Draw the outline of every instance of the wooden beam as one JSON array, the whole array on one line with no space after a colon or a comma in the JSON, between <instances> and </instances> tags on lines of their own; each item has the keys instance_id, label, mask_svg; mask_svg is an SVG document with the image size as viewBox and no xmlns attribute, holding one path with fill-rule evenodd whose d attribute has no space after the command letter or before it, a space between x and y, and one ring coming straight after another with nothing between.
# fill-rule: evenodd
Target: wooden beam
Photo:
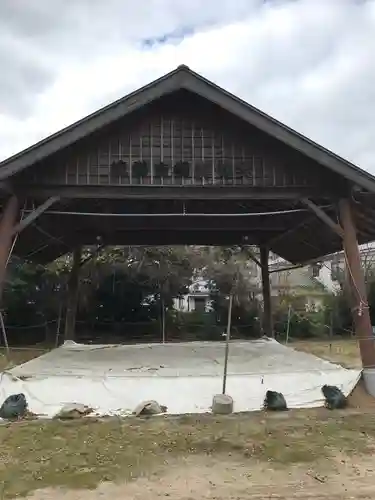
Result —
<instances>
[{"instance_id":1,"label":"wooden beam","mask_svg":"<svg viewBox=\"0 0 375 500\"><path fill-rule=\"evenodd\" d=\"M328 226L338 235L342 238L344 237L344 233L342 228L339 224L335 222L319 207L310 200L307 198L303 198L301 201L321 220Z\"/></svg>"},{"instance_id":2,"label":"wooden beam","mask_svg":"<svg viewBox=\"0 0 375 500\"><path fill-rule=\"evenodd\" d=\"M13 195L9 199L3 210L1 219L0 220L0 302L2 295L6 274L6 270L12 245L13 237L13 229L15 225L19 211L19 206L17 197Z\"/></svg>"},{"instance_id":3,"label":"wooden beam","mask_svg":"<svg viewBox=\"0 0 375 500\"><path fill-rule=\"evenodd\" d=\"M283 232L271 239L267 242L267 246L271 249L278 242L286 238L308 224L315 218L310 216L307 218L299 224L298 224Z\"/></svg>"},{"instance_id":4,"label":"wooden beam","mask_svg":"<svg viewBox=\"0 0 375 500\"><path fill-rule=\"evenodd\" d=\"M245 251L249 257L251 261L255 263L257 266L261 268L262 264L261 263L251 250L252 249L246 249Z\"/></svg>"},{"instance_id":5,"label":"wooden beam","mask_svg":"<svg viewBox=\"0 0 375 500\"><path fill-rule=\"evenodd\" d=\"M102 231L107 232L109 227L111 227L111 231L115 232L120 231L154 231L158 230L165 231L175 231L179 232L188 231L192 231L197 232L206 231L210 232L215 231L227 231L231 232L240 231L244 234L257 232L262 233L266 233L285 232L287 228L285 225L278 225L274 224L270 225L265 224L261 226L259 222L255 225L246 224L244 220L234 221L230 225L231 220L223 220L221 224L219 218L209 219L203 224L200 219L201 225L195 225L193 221L184 220L182 217L174 221L160 220L150 220L146 224L144 220L139 222L135 219L129 219L125 221L117 221L109 218L105 220L102 219L99 225L96 220L90 223L84 224L80 218L66 218L60 217L47 222L43 221L43 228L50 233L56 231L56 225L68 226L73 225L84 227L86 231L91 231L95 240L96 235Z\"/></svg>"},{"instance_id":6,"label":"wooden beam","mask_svg":"<svg viewBox=\"0 0 375 500\"><path fill-rule=\"evenodd\" d=\"M15 226L13 230L12 234L20 233L22 231L38 218L38 217L55 203L60 200L60 196L54 196L49 198L42 204L37 207L34 211L30 213Z\"/></svg>"},{"instance_id":7,"label":"wooden beam","mask_svg":"<svg viewBox=\"0 0 375 500\"><path fill-rule=\"evenodd\" d=\"M353 215L357 220L358 221L362 221L362 224L367 227L365 228L362 227L361 231L357 226L357 232L361 232L366 234L371 238L367 238L369 239L374 238L375 232L375 220L375 216L374 219L370 219L369 216L366 216L366 212L355 211L353 207Z\"/></svg>"},{"instance_id":8,"label":"wooden beam","mask_svg":"<svg viewBox=\"0 0 375 500\"><path fill-rule=\"evenodd\" d=\"M8 181L0 181L0 192L5 193L9 195L14 194L13 191L11 183Z\"/></svg>"},{"instance_id":9,"label":"wooden beam","mask_svg":"<svg viewBox=\"0 0 375 500\"><path fill-rule=\"evenodd\" d=\"M262 279L263 301L263 329L265 334L269 337L274 337L274 333L272 315L271 292L270 282L269 267L269 249L265 246L260 246L260 256Z\"/></svg>"},{"instance_id":10,"label":"wooden beam","mask_svg":"<svg viewBox=\"0 0 375 500\"><path fill-rule=\"evenodd\" d=\"M344 250L347 272L349 278L353 308L352 313L355 326L355 330L359 345L363 368L375 368L375 351L374 340L367 297L367 293L364 275L362 268L360 255L358 245L356 231L350 199L344 199L339 202L340 217L344 232Z\"/></svg>"},{"instance_id":11,"label":"wooden beam","mask_svg":"<svg viewBox=\"0 0 375 500\"><path fill-rule=\"evenodd\" d=\"M64 337L65 341L68 340L74 340L75 336L76 314L77 310L79 293L79 273L81 264L82 248L81 246L77 246L73 252L73 259L72 268L69 276L68 285L67 307L66 311L65 332Z\"/></svg>"},{"instance_id":12,"label":"wooden beam","mask_svg":"<svg viewBox=\"0 0 375 500\"><path fill-rule=\"evenodd\" d=\"M270 274L275 273L280 273L293 270L302 268L307 266L309 264L299 264L295 265L287 266L279 268L271 269L269 271Z\"/></svg>"},{"instance_id":13,"label":"wooden beam","mask_svg":"<svg viewBox=\"0 0 375 500\"><path fill-rule=\"evenodd\" d=\"M332 199L332 193L323 193L315 188L303 187L298 188L268 187L256 187L249 185L236 185L232 186L210 185L199 186L185 185L164 186L156 185L129 185L125 186L113 185L53 185L49 186L31 185L17 185L17 192L26 197L40 197L45 198L56 196L66 199L130 199L159 200L224 200L297 200L307 197L315 197Z\"/></svg>"}]
</instances>

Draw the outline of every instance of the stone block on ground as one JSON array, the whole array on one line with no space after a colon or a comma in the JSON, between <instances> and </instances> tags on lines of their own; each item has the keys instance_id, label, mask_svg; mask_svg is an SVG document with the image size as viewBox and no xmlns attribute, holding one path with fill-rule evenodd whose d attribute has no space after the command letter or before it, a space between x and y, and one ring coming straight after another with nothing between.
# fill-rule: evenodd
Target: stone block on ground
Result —
<instances>
[{"instance_id":1,"label":"stone block on ground","mask_svg":"<svg viewBox=\"0 0 375 500\"><path fill-rule=\"evenodd\" d=\"M218 394L213 397L212 408L212 413L217 414L231 414L233 411L233 400L231 396L224 394Z\"/></svg>"},{"instance_id":2,"label":"stone block on ground","mask_svg":"<svg viewBox=\"0 0 375 500\"><path fill-rule=\"evenodd\" d=\"M163 405L161 405L156 401L152 400L150 401L145 401L141 403L137 406L133 412L133 414L137 416L144 415L155 415L165 413L167 412L167 407Z\"/></svg>"},{"instance_id":3,"label":"stone block on ground","mask_svg":"<svg viewBox=\"0 0 375 500\"><path fill-rule=\"evenodd\" d=\"M54 418L57 419L65 420L78 419L87 416L93 412L93 409L85 405L78 403L70 403L64 405L62 409L56 414Z\"/></svg>"}]
</instances>

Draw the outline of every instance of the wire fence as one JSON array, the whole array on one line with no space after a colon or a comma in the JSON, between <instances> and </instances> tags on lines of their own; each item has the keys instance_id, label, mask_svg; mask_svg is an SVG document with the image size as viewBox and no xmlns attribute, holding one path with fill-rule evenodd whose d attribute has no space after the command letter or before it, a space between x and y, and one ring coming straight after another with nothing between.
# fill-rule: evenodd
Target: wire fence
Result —
<instances>
[{"instance_id":1,"label":"wire fence","mask_svg":"<svg viewBox=\"0 0 375 500\"><path fill-rule=\"evenodd\" d=\"M75 341L83 343L106 343L110 344L117 343L131 344L138 343L163 343L162 328L159 320L139 322L117 322L107 321L91 323L91 322L78 320L76 324ZM61 345L64 341L64 325L60 323L60 329L58 329L59 319L31 325L5 325L10 345L15 349L21 349L25 346L44 344ZM166 323L166 329L165 342L216 341L223 341L226 336L226 325L217 323L185 322ZM274 327L275 339L282 343L295 342L343 341L342 340L355 342L359 340L352 329L344 329L344 335L333 335L331 325L325 324L320 324L320 334L316 336L304 337L297 331L293 331L293 325L289 324L282 324L283 329L276 321ZM255 322L247 324L231 324L231 340L251 340L263 336L261 325ZM291 308L288 320L290 324L294 316L305 322L313 322L310 318Z\"/></svg>"}]
</instances>

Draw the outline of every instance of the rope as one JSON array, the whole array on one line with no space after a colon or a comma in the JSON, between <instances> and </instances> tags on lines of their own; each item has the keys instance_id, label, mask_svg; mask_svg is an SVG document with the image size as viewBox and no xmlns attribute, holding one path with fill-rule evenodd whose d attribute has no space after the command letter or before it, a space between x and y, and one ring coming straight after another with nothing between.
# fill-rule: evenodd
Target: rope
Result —
<instances>
[{"instance_id":1,"label":"rope","mask_svg":"<svg viewBox=\"0 0 375 500\"><path fill-rule=\"evenodd\" d=\"M359 301L359 306L354 307L353 306L352 311L358 311L358 316L362 316L363 310L364 309L369 309L369 306L367 300L368 299L364 300L360 291L358 287L352 272L347 255L345 248L344 250L344 256L347 270L348 270L354 287L357 293Z\"/></svg>"}]
</instances>

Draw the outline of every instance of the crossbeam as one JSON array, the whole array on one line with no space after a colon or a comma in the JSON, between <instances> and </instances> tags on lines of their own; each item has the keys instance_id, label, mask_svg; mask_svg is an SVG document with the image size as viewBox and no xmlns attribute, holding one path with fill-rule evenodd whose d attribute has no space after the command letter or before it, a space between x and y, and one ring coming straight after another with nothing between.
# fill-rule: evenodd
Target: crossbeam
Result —
<instances>
[{"instance_id":1,"label":"crossbeam","mask_svg":"<svg viewBox=\"0 0 375 500\"><path fill-rule=\"evenodd\" d=\"M312 197L326 198L332 200L332 193L326 193L310 187L258 187L242 185L231 186L209 185L202 186L180 185L169 186L149 185L134 185L130 186L108 185L47 185L43 186L37 185L17 185L17 192L28 197L44 197L59 196L65 199L108 199L171 200L269 200L298 200L305 197Z\"/></svg>"}]
</instances>

